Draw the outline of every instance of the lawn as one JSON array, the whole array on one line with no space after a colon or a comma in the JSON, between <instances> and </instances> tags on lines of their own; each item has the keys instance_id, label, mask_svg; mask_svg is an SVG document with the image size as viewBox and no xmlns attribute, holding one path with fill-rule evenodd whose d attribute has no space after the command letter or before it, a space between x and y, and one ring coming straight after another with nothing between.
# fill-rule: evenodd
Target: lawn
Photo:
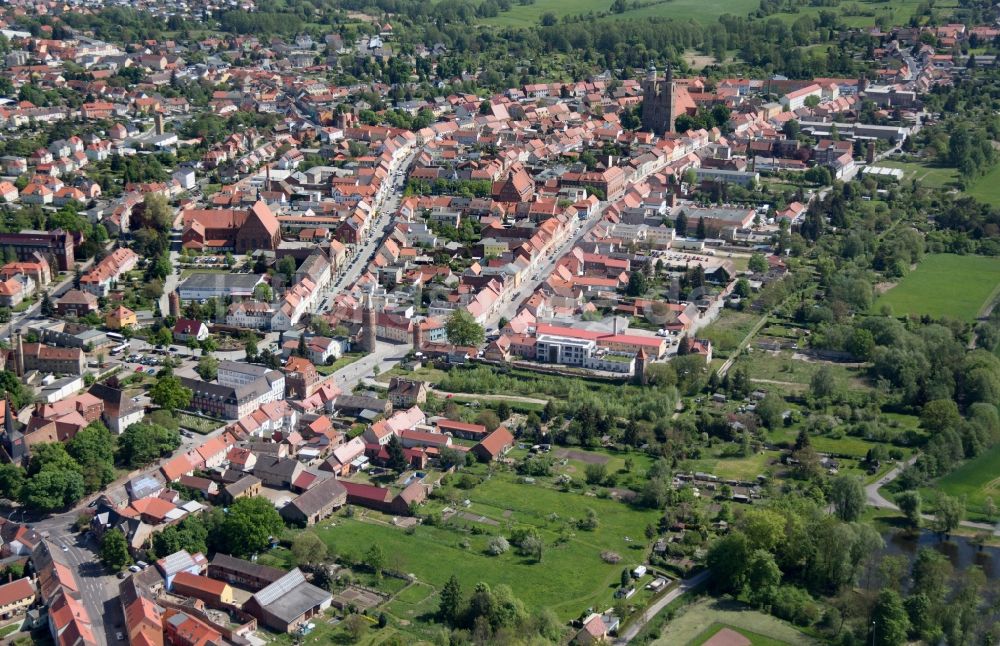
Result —
<instances>
[{"instance_id":1,"label":"lawn","mask_svg":"<svg viewBox=\"0 0 1000 646\"><path fill-rule=\"evenodd\" d=\"M196 416L185 413L178 413L179 427L202 434L207 434L226 424L221 421L217 421Z\"/></svg>"},{"instance_id":2,"label":"lawn","mask_svg":"<svg viewBox=\"0 0 1000 646\"><path fill-rule=\"evenodd\" d=\"M715 23L722 14L745 16L760 5L756 0L670 0L609 16L608 19L641 19L653 17L672 17L678 20L692 20L705 24ZM568 15L608 12L611 4L608 0L536 0L533 4L523 4L513 3L511 9L483 22L504 27L529 27L538 25L544 13L552 13L558 18Z\"/></svg>"},{"instance_id":3,"label":"lawn","mask_svg":"<svg viewBox=\"0 0 1000 646\"><path fill-rule=\"evenodd\" d=\"M704 472L713 474L724 480L733 479L744 481L753 481L757 476L766 472L769 465L780 458L780 452L774 451L766 451L743 458L739 457L730 458L724 457L710 458L688 461L684 463L686 470Z\"/></svg>"},{"instance_id":4,"label":"lawn","mask_svg":"<svg viewBox=\"0 0 1000 646\"><path fill-rule=\"evenodd\" d=\"M930 163L895 161L897 160L887 160L878 162L877 166L902 169L904 173L903 181L908 183L915 177L922 186L929 188L945 188L957 185L958 176L956 169L939 166Z\"/></svg>"},{"instance_id":5,"label":"lawn","mask_svg":"<svg viewBox=\"0 0 1000 646\"><path fill-rule=\"evenodd\" d=\"M356 361L366 355L363 353L350 353L342 356L332 364L328 365L321 365L315 367L318 373L325 376L331 374Z\"/></svg>"},{"instance_id":6,"label":"lawn","mask_svg":"<svg viewBox=\"0 0 1000 646\"><path fill-rule=\"evenodd\" d=\"M541 485L520 484L507 474L496 474L472 490L457 492L471 501L471 505L461 511L487 519L487 523L454 517L446 526L419 525L410 533L372 518L335 517L333 526L325 522L317 531L336 553L360 559L368 545L378 542L388 555L388 568L413 574L419 582L433 587L434 593L420 598L419 590L407 591L391 605L394 611L410 617L436 606L436 593L453 573L457 577L467 591L483 580L491 585L508 584L529 608L551 607L563 620L575 617L585 608L611 605L622 567L644 561L644 528L658 519L656 511L636 510L616 501L555 490ZM545 544L541 563L512 551L496 557L485 554L490 535L509 534L508 525L536 526ZM598 513L599 525L593 532L570 528L570 520L584 518L588 508ZM622 563L615 565L604 563L599 556L603 550L613 550L622 556ZM477 527L477 534L465 530Z\"/></svg>"},{"instance_id":7,"label":"lawn","mask_svg":"<svg viewBox=\"0 0 1000 646\"><path fill-rule=\"evenodd\" d=\"M925 257L916 270L905 276L899 283L877 299L872 310L877 312L885 305L889 305L895 315L911 314L954 318L967 321L975 319L987 305L993 301L1000 285L1000 259L981 256L962 256L951 254L933 254Z\"/></svg>"},{"instance_id":8,"label":"lawn","mask_svg":"<svg viewBox=\"0 0 1000 646\"><path fill-rule=\"evenodd\" d=\"M732 601L705 598L684 608L677 617L665 626L659 639L653 643L657 646L692 645L701 644L723 627L728 627L750 638L754 645L768 646L784 644L810 645L814 643L810 638L800 632L790 624L767 614L750 610L745 605Z\"/></svg>"},{"instance_id":9,"label":"lawn","mask_svg":"<svg viewBox=\"0 0 1000 646\"><path fill-rule=\"evenodd\" d=\"M756 322L760 320L760 315L750 312L743 312L727 309L722 312L717 320L697 333L697 337L711 340L716 351L729 352L736 349Z\"/></svg>"},{"instance_id":10,"label":"lawn","mask_svg":"<svg viewBox=\"0 0 1000 646\"><path fill-rule=\"evenodd\" d=\"M975 181L975 182L966 192L971 196L980 201L993 206L1000 205L1000 164L996 164L990 172Z\"/></svg>"},{"instance_id":11,"label":"lawn","mask_svg":"<svg viewBox=\"0 0 1000 646\"><path fill-rule=\"evenodd\" d=\"M1000 506L1000 444L974 459L967 462L949 474L939 479L933 487L925 489L923 493L926 499L933 500L939 491L958 498L965 497L967 510L971 520L983 520L996 521L996 518L988 519L983 515L984 504L987 497L992 497L996 505Z\"/></svg>"},{"instance_id":12,"label":"lawn","mask_svg":"<svg viewBox=\"0 0 1000 646\"><path fill-rule=\"evenodd\" d=\"M866 386L863 375L859 369L827 362L810 361L796 358L789 351L776 353L755 348L738 361L737 366L746 365L751 379L759 381L759 386L766 391L770 382L796 384L808 386L814 374L824 366L832 370L843 383L853 389Z\"/></svg>"}]
</instances>

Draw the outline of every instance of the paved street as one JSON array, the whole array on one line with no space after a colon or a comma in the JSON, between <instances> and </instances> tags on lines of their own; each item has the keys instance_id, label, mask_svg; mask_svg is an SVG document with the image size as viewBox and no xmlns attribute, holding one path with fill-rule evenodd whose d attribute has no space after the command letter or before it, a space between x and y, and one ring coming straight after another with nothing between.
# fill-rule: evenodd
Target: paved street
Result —
<instances>
[{"instance_id":1,"label":"paved street","mask_svg":"<svg viewBox=\"0 0 1000 646\"><path fill-rule=\"evenodd\" d=\"M389 231L396 212L399 207L406 185L406 177L419 152L418 148L413 150L400 165L400 169L391 179L391 191L380 204L376 206L377 216L363 244L356 248L346 267L333 282L330 289L334 292L341 291L356 281L370 261L372 256L381 244Z\"/></svg>"},{"instance_id":2,"label":"paved street","mask_svg":"<svg viewBox=\"0 0 1000 646\"><path fill-rule=\"evenodd\" d=\"M547 256L543 263L535 269L531 279L521 285L519 289L503 297L502 304L497 313L487 319L487 328L497 327L501 318L509 320L515 315L524 299L531 295L539 285L543 283L555 267L556 262L586 236L601 219L604 211L608 204L603 202L599 210L584 221L578 220L573 224L575 230L563 243Z\"/></svg>"},{"instance_id":3,"label":"paved street","mask_svg":"<svg viewBox=\"0 0 1000 646\"><path fill-rule=\"evenodd\" d=\"M711 573L706 570L694 576L684 580L675 588L664 595L650 606L641 616L632 621L624 631L615 641L616 645L628 644L649 622L670 603L684 594L702 585L709 577Z\"/></svg>"}]
</instances>

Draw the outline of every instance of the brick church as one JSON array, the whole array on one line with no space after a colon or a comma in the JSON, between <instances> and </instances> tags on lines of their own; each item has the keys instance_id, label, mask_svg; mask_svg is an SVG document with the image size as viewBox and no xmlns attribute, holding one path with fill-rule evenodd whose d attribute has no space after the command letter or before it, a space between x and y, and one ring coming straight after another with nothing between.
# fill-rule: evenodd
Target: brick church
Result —
<instances>
[{"instance_id":1,"label":"brick church","mask_svg":"<svg viewBox=\"0 0 1000 646\"><path fill-rule=\"evenodd\" d=\"M643 128L657 135L675 131L675 122L678 116L685 113L696 114L697 107L685 86L675 83L671 67L667 68L665 78L659 78L655 67L651 66L646 79L642 81L643 98L641 120Z\"/></svg>"},{"instance_id":2,"label":"brick church","mask_svg":"<svg viewBox=\"0 0 1000 646\"><path fill-rule=\"evenodd\" d=\"M226 251L231 250L237 253L245 253L257 250L276 250L281 241L280 226L274 214L263 201L257 201L253 206L246 210L232 209L194 209L186 211L183 216L182 246L187 249L215 251Z\"/></svg>"}]
</instances>

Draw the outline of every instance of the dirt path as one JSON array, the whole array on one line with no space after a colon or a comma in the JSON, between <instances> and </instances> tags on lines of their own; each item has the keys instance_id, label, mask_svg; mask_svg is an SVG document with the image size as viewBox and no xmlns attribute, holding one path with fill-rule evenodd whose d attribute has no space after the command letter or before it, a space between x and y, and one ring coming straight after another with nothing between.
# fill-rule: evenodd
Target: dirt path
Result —
<instances>
[{"instance_id":1,"label":"dirt path","mask_svg":"<svg viewBox=\"0 0 1000 646\"><path fill-rule=\"evenodd\" d=\"M750 381L756 383L770 384L783 386L793 388L808 388L807 384L796 382L792 382L768 379L751 378Z\"/></svg>"},{"instance_id":2,"label":"dirt path","mask_svg":"<svg viewBox=\"0 0 1000 646\"><path fill-rule=\"evenodd\" d=\"M546 405L549 400L515 395L480 394L470 393L461 393L451 392L433 389L429 391L445 398L454 397L458 397L464 399L477 399L489 401L510 401L529 404Z\"/></svg>"}]
</instances>

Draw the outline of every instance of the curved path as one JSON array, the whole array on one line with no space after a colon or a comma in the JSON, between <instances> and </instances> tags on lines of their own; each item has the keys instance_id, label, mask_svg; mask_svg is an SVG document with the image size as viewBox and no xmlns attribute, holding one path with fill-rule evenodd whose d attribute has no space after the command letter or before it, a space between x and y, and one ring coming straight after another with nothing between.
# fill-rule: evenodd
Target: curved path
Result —
<instances>
[{"instance_id":1,"label":"curved path","mask_svg":"<svg viewBox=\"0 0 1000 646\"><path fill-rule=\"evenodd\" d=\"M879 489L890 483L899 476L904 468L913 464L918 456L913 456L906 462L893 468L873 483L865 487L866 500L868 505L878 508L899 511L898 506L880 494ZM1000 538L1000 523L994 524L970 521L963 521L959 524L965 528L988 532ZM926 521L933 521L935 516L928 514L922 514L922 518Z\"/></svg>"}]
</instances>

